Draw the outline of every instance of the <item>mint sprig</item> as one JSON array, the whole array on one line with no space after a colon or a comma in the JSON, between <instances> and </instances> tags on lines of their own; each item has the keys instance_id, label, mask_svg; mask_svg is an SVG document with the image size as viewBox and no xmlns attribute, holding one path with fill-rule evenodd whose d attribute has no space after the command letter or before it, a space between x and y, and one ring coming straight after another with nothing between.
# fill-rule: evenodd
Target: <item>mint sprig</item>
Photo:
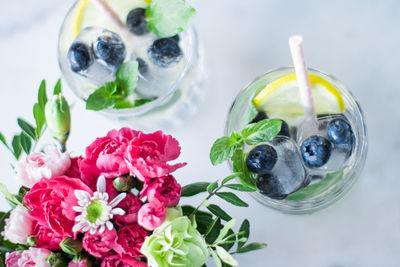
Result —
<instances>
[{"instance_id":1,"label":"mint sprig","mask_svg":"<svg viewBox=\"0 0 400 267\"><path fill-rule=\"evenodd\" d=\"M160 37L171 37L181 32L189 26L197 11L187 3L186 0L153 0L147 8L146 12L146 16L148 21L148 27L149 31Z\"/></svg>"},{"instance_id":2,"label":"mint sprig","mask_svg":"<svg viewBox=\"0 0 400 267\"><path fill-rule=\"evenodd\" d=\"M133 101L128 100L128 97L134 94L136 90L138 81L138 61L129 61L122 64L116 73L116 77L115 81L111 82L107 82L101 87L94 91L88 98L86 104L86 109L91 110L97 111L106 109L111 107L115 109L121 109L132 108L140 106L152 101L151 99L136 99L132 102Z\"/></svg>"}]
</instances>

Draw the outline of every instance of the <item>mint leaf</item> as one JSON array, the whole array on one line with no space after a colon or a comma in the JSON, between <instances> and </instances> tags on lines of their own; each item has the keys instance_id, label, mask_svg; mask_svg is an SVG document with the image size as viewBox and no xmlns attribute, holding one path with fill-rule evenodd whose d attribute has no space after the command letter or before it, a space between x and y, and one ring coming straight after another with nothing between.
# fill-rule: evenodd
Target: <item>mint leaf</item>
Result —
<instances>
[{"instance_id":1,"label":"mint leaf","mask_svg":"<svg viewBox=\"0 0 400 267\"><path fill-rule=\"evenodd\" d=\"M207 207L207 209L215 215L222 219L223 220L228 221L232 219L232 217L228 214L221 208L218 206L214 204L209 204Z\"/></svg>"},{"instance_id":2,"label":"mint leaf","mask_svg":"<svg viewBox=\"0 0 400 267\"><path fill-rule=\"evenodd\" d=\"M42 80L42 81L39 88L38 95L38 103L43 110L44 110L46 104L48 100L47 97L46 88L46 84L45 80Z\"/></svg>"},{"instance_id":3,"label":"mint leaf","mask_svg":"<svg viewBox=\"0 0 400 267\"><path fill-rule=\"evenodd\" d=\"M17 121L18 124L24 133L28 136L35 140L36 140L36 137L35 128L30 124L24 120L20 118L18 118Z\"/></svg>"},{"instance_id":4,"label":"mint leaf","mask_svg":"<svg viewBox=\"0 0 400 267\"><path fill-rule=\"evenodd\" d=\"M245 253L250 251L257 250L261 249L267 246L268 245L264 243L260 243L254 242L255 243L251 243L237 250L236 253Z\"/></svg>"},{"instance_id":5,"label":"mint leaf","mask_svg":"<svg viewBox=\"0 0 400 267\"><path fill-rule=\"evenodd\" d=\"M56 95L61 94L61 86L62 88L61 83L61 79L58 79L58 80L54 88L53 95Z\"/></svg>"},{"instance_id":6,"label":"mint leaf","mask_svg":"<svg viewBox=\"0 0 400 267\"><path fill-rule=\"evenodd\" d=\"M256 189L255 185L255 180L253 176L249 171L247 167L246 160L247 155L240 149L237 149L232 157L233 167L233 171L238 173L238 175L239 179L242 184L252 188Z\"/></svg>"},{"instance_id":7,"label":"mint leaf","mask_svg":"<svg viewBox=\"0 0 400 267\"><path fill-rule=\"evenodd\" d=\"M117 102L121 100L122 100L123 97L117 94L115 95L117 91L117 83L115 82L108 82L110 83L105 83L105 85L94 91L88 98L86 104L86 109L96 111L105 109L112 106L113 105Z\"/></svg>"},{"instance_id":8,"label":"mint leaf","mask_svg":"<svg viewBox=\"0 0 400 267\"><path fill-rule=\"evenodd\" d=\"M185 0L153 0L147 8L146 12L146 16L148 21L148 30L161 37L171 37L181 32L187 28L190 24L196 13L196 10L189 5Z\"/></svg>"},{"instance_id":9,"label":"mint leaf","mask_svg":"<svg viewBox=\"0 0 400 267\"><path fill-rule=\"evenodd\" d=\"M242 135L246 143L250 145L254 145L262 142L266 142L271 140L275 137L277 136L281 129L281 127L282 121L278 119L266 119L255 123L249 124L246 128L242 130Z\"/></svg>"},{"instance_id":10,"label":"mint leaf","mask_svg":"<svg viewBox=\"0 0 400 267\"><path fill-rule=\"evenodd\" d=\"M216 193L219 197L232 204L237 206L244 207L248 207L248 205L247 203L243 201L233 193L229 192L218 192L220 193Z\"/></svg>"},{"instance_id":11,"label":"mint leaf","mask_svg":"<svg viewBox=\"0 0 400 267\"><path fill-rule=\"evenodd\" d=\"M210 152L210 159L213 165L217 165L231 158L235 152L235 150L239 148L242 144L242 140L241 136L237 133L233 132L230 137L223 137L216 140L213 145Z\"/></svg>"},{"instance_id":12,"label":"mint leaf","mask_svg":"<svg viewBox=\"0 0 400 267\"><path fill-rule=\"evenodd\" d=\"M133 107L136 107L141 106L148 103L154 101L151 99L135 99L133 105Z\"/></svg>"},{"instance_id":13,"label":"mint leaf","mask_svg":"<svg viewBox=\"0 0 400 267\"><path fill-rule=\"evenodd\" d=\"M123 96L128 96L134 93L136 89L138 80L138 62L136 61L129 61L124 63L119 67L119 68L116 74L116 81L119 85L119 89L122 90L121 94L125 95Z\"/></svg>"},{"instance_id":14,"label":"mint leaf","mask_svg":"<svg viewBox=\"0 0 400 267\"><path fill-rule=\"evenodd\" d=\"M188 197L193 196L200 193L205 192L207 191L207 187L208 187L210 183L206 182L198 182L196 183L190 184L183 187L182 190L181 196L184 197Z\"/></svg>"},{"instance_id":15,"label":"mint leaf","mask_svg":"<svg viewBox=\"0 0 400 267\"><path fill-rule=\"evenodd\" d=\"M289 195L286 199L289 200L304 200L318 195L324 192L337 183L342 179L343 175L343 171L339 171L339 172L330 173L325 176L320 182L307 186Z\"/></svg>"}]
</instances>

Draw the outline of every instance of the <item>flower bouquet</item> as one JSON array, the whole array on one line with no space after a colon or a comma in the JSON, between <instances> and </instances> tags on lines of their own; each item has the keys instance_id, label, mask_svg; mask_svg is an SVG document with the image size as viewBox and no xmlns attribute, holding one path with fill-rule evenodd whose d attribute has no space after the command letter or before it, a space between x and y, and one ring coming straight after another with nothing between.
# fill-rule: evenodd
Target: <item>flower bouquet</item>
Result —
<instances>
[{"instance_id":1,"label":"flower bouquet","mask_svg":"<svg viewBox=\"0 0 400 267\"><path fill-rule=\"evenodd\" d=\"M185 167L186 163L168 163L179 158L181 148L177 140L163 132L145 133L127 128L109 131L107 135L96 139L86 148L85 155L80 157L71 157L65 148L70 129L70 118L69 105L62 95L60 81L56 84L52 98L47 99L46 85L43 80L38 93L38 102L33 106L34 125L22 119L17 120L22 132L13 137L10 145L1 133L0 140L17 160L13 166L18 180L22 185L17 194L10 194L3 184L1 190L13 209L0 214L0 227L3 234L0 238L1 266L153 266L188 266L195 267L206 266L206 262L211 256L217 266L238 266L237 262L231 254L242 253L265 247L264 243L248 243L250 225L248 220L243 221L238 231L234 231L235 220L220 207L209 202L214 195L237 206L248 207L236 194L222 190L255 191L252 187L232 182L241 173L235 173L220 181L212 182L199 182L181 187L171 173L180 168ZM197 206L179 205L180 197L189 197L201 193L208 193L206 199ZM59 144L47 145L40 149L40 140L47 128Z\"/></svg>"}]
</instances>

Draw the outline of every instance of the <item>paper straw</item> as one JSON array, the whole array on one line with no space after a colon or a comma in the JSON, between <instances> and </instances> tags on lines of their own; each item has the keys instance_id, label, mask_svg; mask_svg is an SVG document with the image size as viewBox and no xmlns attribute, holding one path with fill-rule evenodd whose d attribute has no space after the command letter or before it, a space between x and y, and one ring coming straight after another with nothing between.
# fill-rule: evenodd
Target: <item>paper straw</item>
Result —
<instances>
[{"instance_id":1,"label":"paper straw","mask_svg":"<svg viewBox=\"0 0 400 267\"><path fill-rule=\"evenodd\" d=\"M105 0L91 0L93 4L94 4L98 7L104 10L106 14L110 17L115 24L124 31L127 31L126 26L120 19L116 13L115 12L108 4Z\"/></svg>"},{"instance_id":2,"label":"paper straw","mask_svg":"<svg viewBox=\"0 0 400 267\"><path fill-rule=\"evenodd\" d=\"M317 131L317 119L311 90L311 86L308 75L305 60L302 43L304 39L298 35L294 35L289 40L289 44L298 84L299 88L301 103L303 107L305 116L305 121L311 129L312 133Z\"/></svg>"}]
</instances>

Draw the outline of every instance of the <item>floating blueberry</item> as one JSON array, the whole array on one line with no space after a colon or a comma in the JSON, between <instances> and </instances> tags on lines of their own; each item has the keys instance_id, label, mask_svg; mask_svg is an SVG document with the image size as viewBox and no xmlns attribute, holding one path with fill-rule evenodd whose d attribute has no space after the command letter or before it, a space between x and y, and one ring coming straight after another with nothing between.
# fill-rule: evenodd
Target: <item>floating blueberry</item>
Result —
<instances>
[{"instance_id":1,"label":"floating blueberry","mask_svg":"<svg viewBox=\"0 0 400 267\"><path fill-rule=\"evenodd\" d=\"M178 62L182 57L182 52L177 42L172 38L163 38L155 41L152 45L148 50L149 56L153 62L155 64L163 68L167 67L174 63Z\"/></svg>"},{"instance_id":2,"label":"floating blueberry","mask_svg":"<svg viewBox=\"0 0 400 267\"><path fill-rule=\"evenodd\" d=\"M149 32L147 25L146 16L146 10L143 8L137 8L132 10L131 10L128 15L126 24L130 32L137 35L141 35L145 34Z\"/></svg>"},{"instance_id":3,"label":"floating blueberry","mask_svg":"<svg viewBox=\"0 0 400 267\"><path fill-rule=\"evenodd\" d=\"M262 174L264 174L268 172L273 168L277 161L278 157L276 150L273 147L269 145L264 144L255 147L248 154L246 163L249 170L255 173Z\"/></svg>"},{"instance_id":4,"label":"floating blueberry","mask_svg":"<svg viewBox=\"0 0 400 267\"><path fill-rule=\"evenodd\" d=\"M285 191L277 177L275 175L268 173L265 174L257 176L255 186L259 189L261 194L265 195L273 199L281 200L286 198L288 194L285 193Z\"/></svg>"},{"instance_id":5,"label":"floating blueberry","mask_svg":"<svg viewBox=\"0 0 400 267\"><path fill-rule=\"evenodd\" d=\"M287 121L281 120L282 121L280 133L279 131L278 135L290 137L290 133L288 124L285 122Z\"/></svg>"},{"instance_id":6,"label":"floating blueberry","mask_svg":"<svg viewBox=\"0 0 400 267\"><path fill-rule=\"evenodd\" d=\"M249 123L256 123L262 120L267 119L268 119L268 118L267 114L263 111L259 111L252 121Z\"/></svg>"},{"instance_id":7,"label":"floating blueberry","mask_svg":"<svg viewBox=\"0 0 400 267\"><path fill-rule=\"evenodd\" d=\"M181 41L180 40L180 38L178 34L170 38L176 41L177 42Z\"/></svg>"},{"instance_id":8,"label":"floating blueberry","mask_svg":"<svg viewBox=\"0 0 400 267\"><path fill-rule=\"evenodd\" d=\"M329 123L327 127L327 134L330 140L335 144L339 145L343 145L351 149L352 149L355 137L354 138L354 134L350 125L346 120L338 118L331 121Z\"/></svg>"},{"instance_id":9,"label":"floating blueberry","mask_svg":"<svg viewBox=\"0 0 400 267\"><path fill-rule=\"evenodd\" d=\"M320 167L327 163L331 155L332 149L332 143L325 138L320 136L315 135L310 137L303 141L301 145L301 153L304 160L307 166L311 167Z\"/></svg>"},{"instance_id":10,"label":"floating blueberry","mask_svg":"<svg viewBox=\"0 0 400 267\"><path fill-rule=\"evenodd\" d=\"M137 63L138 61L138 68L139 72L141 75L145 75L148 71L149 69L148 65L143 59L138 57L139 58L136 58Z\"/></svg>"},{"instance_id":11,"label":"floating blueberry","mask_svg":"<svg viewBox=\"0 0 400 267\"><path fill-rule=\"evenodd\" d=\"M76 72L80 72L85 70L88 69L91 64L93 64L93 56L92 56L89 48L85 43L79 42L74 42L71 46L68 52L67 57L72 71Z\"/></svg>"},{"instance_id":12,"label":"floating blueberry","mask_svg":"<svg viewBox=\"0 0 400 267\"><path fill-rule=\"evenodd\" d=\"M117 70L124 60L126 55L126 51L125 46L121 38L118 34L108 31L107 31L100 35L97 39L93 44L93 48L95 56L103 61L115 71Z\"/></svg>"}]
</instances>

